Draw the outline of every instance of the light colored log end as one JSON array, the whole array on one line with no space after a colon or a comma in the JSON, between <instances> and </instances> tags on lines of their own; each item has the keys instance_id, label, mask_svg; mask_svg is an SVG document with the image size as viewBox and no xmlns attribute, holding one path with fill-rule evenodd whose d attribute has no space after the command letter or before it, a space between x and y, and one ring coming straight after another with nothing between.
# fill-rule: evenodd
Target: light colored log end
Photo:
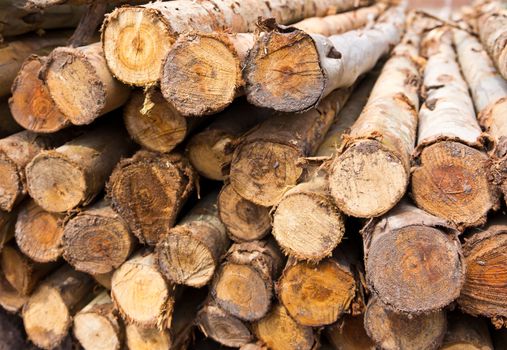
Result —
<instances>
[{"instance_id":1,"label":"light colored log end","mask_svg":"<svg viewBox=\"0 0 507 350\"><path fill-rule=\"evenodd\" d=\"M78 313L74 318L73 332L76 337L85 350L119 350L121 345L121 340L119 337L118 330L113 326L108 318L97 312L93 313Z\"/></svg>"},{"instance_id":2,"label":"light colored log end","mask_svg":"<svg viewBox=\"0 0 507 350\"><path fill-rule=\"evenodd\" d=\"M155 328L145 329L136 326L136 325L131 324L126 326L126 342L129 350L166 350L171 349L172 343L170 333L166 330L159 330Z\"/></svg>"}]
</instances>

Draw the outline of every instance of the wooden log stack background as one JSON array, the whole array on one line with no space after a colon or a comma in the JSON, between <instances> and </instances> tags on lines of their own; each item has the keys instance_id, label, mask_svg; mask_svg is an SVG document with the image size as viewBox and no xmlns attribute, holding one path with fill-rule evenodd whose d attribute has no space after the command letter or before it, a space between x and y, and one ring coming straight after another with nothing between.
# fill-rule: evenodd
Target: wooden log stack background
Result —
<instances>
[{"instance_id":1,"label":"wooden log stack background","mask_svg":"<svg viewBox=\"0 0 507 350\"><path fill-rule=\"evenodd\" d=\"M444 18L408 8L402 0L175 0L169 1L5 0L0 6L0 349L171 350L193 349L292 350L360 350L507 349L507 6L501 0L477 0Z\"/></svg>"}]
</instances>

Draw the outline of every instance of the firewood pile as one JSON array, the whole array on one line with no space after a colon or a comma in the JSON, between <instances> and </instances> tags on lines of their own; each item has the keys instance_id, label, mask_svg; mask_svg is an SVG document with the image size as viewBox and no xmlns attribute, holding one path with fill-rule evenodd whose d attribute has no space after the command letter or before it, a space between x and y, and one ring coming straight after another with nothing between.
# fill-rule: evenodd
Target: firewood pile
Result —
<instances>
[{"instance_id":1,"label":"firewood pile","mask_svg":"<svg viewBox=\"0 0 507 350\"><path fill-rule=\"evenodd\" d=\"M163 1L11 0L0 3L0 307L0 349L168 350L173 349L311 350L318 349L354 350L507 349L507 343L507 130L507 6L499 0L477 1L444 18L408 8L404 2L360 0L183 0Z\"/></svg>"}]
</instances>

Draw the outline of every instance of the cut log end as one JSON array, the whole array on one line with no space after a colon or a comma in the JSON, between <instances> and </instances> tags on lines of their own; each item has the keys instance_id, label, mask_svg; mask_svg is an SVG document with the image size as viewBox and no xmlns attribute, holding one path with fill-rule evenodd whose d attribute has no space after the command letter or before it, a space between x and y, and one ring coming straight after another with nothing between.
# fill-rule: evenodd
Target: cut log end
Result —
<instances>
[{"instance_id":1,"label":"cut log end","mask_svg":"<svg viewBox=\"0 0 507 350\"><path fill-rule=\"evenodd\" d=\"M166 99L173 104L178 111L186 116L202 116L217 113L224 109L232 102L236 94L237 87L241 84L241 72L240 61L232 44L227 41L226 35L220 34L190 34L179 39L171 48L164 64L161 82L161 89Z\"/></svg>"},{"instance_id":2,"label":"cut log end","mask_svg":"<svg viewBox=\"0 0 507 350\"><path fill-rule=\"evenodd\" d=\"M223 171L223 167L231 162L232 157L233 143L234 137L220 130L212 130L204 131L194 136L187 145L189 159L199 173L205 177L213 180L222 181L225 179Z\"/></svg>"},{"instance_id":3,"label":"cut log end","mask_svg":"<svg viewBox=\"0 0 507 350\"><path fill-rule=\"evenodd\" d=\"M126 326L126 342L129 350L166 350L171 348L172 341L169 333L165 330L159 330L154 328L146 329L141 328L131 324Z\"/></svg>"},{"instance_id":4,"label":"cut log end","mask_svg":"<svg viewBox=\"0 0 507 350\"><path fill-rule=\"evenodd\" d=\"M116 328L107 317L102 315L99 313L78 313L74 318L74 322L73 331L75 336L84 348L84 349L97 350L119 350L121 345L121 339Z\"/></svg>"},{"instance_id":5,"label":"cut log end","mask_svg":"<svg viewBox=\"0 0 507 350\"><path fill-rule=\"evenodd\" d=\"M488 169L489 159L486 154L459 142L451 141L441 141L424 148L420 157L420 165L416 167L412 175L412 195L418 206L430 213L448 220L462 228L481 225L485 222L488 211L497 206L498 196L493 188L489 179Z\"/></svg>"},{"instance_id":6,"label":"cut log end","mask_svg":"<svg viewBox=\"0 0 507 350\"><path fill-rule=\"evenodd\" d=\"M408 174L406 168L399 159L381 145L377 140L359 141L349 148L333 162L329 181L331 193L341 210L347 214L355 217L366 218L380 216L395 206L405 193L408 182Z\"/></svg>"},{"instance_id":7,"label":"cut log end","mask_svg":"<svg viewBox=\"0 0 507 350\"><path fill-rule=\"evenodd\" d=\"M23 181L17 166L8 156L1 152L0 153L0 172L2 175L0 178L0 209L6 211L11 211L24 195L25 191Z\"/></svg>"},{"instance_id":8,"label":"cut log end","mask_svg":"<svg viewBox=\"0 0 507 350\"><path fill-rule=\"evenodd\" d=\"M297 165L293 161L287 162L288 159L293 160L299 158L300 154L297 150L292 147L282 144L260 141L259 142L251 143L245 145L236 150L231 167L231 183L234 188L241 196L250 201L262 206L271 206L277 203L283 194L288 188L296 183L302 173L302 168Z\"/></svg>"},{"instance_id":9,"label":"cut log end","mask_svg":"<svg viewBox=\"0 0 507 350\"><path fill-rule=\"evenodd\" d=\"M318 51L312 37L301 31L297 30L290 33L271 32L260 39L250 53L245 66L245 75L247 82L247 94L249 102L256 105L286 112L294 112L306 110L316 105L320 99L325 88L326 80L320 64Z\"/></svg>"},{"instance_id":10,"label":"cut log end","mask_svg":"<svg viewBox=\"0 0 507 350\"><path fill-rule=\"evenodd\" d=\"M418 313L438 310L449 304L458 297L464 281L465 265L462 260L461 251L455 242L443 232L435 228L423 226L407 226L379 239L375 245L369 246L366 268L368 278L381 300L386 304L399 311L410 313Z\"/></svg>"},{"instance_id":11,"label":"cut log end","mask_svg":"<svg viewBox=\"0 0 507 350\"><path fill-rule=\"evenodd\" d=\"M11 286L9 282L6 279L4 275L0 273L0 306L7 311L12 313L16 313L20 311L25 303L28 301L28 297L21 294Z\"/></svg>"},{"instance_id":12,"label":"cut log end","mask_svg":"<svg viewBox=\"0 0 507 350\"><path fill-rule=\"evenodd\" d=\"M30 261L25 256L12 246L8 245L2 249L2 253L0 257L0 264L5 277L11 286L19 293L23 295L28 295L34 287L33 282L32 273L34 272Z\"/></svg>"},{"instance_id":13,"label":"cut log end","mask_svg":"<svg viewBox=\"0 0 507 350\"><path fill-rule=\"evenodd\" d=\"M268 233L271 227L271 221L268 207L259 206L245 199L238 194L231 185L225 185L220 193L218 200L219 214L221 220L227 228L228 232L232 239L239 241L251 241L261 239Z\"/></svg>"},{"instance_id":14,"label":"cut log end","mask_svg":"<svg viewBox=\"0 0 507 350\"><path fill-rule=\"evenodd\" d=\"M142 86L152 85L159 80L162 63L174 41L174 39L166 21L160 18L160 13L154 9L139 7L122 7L117 9L108 16L103 26L102 39L105 56L110 70L117 79L129 85Z\"/></svg>"},{"instance_id":15,"label":"cut log end","mask_svg":"<svg viewBox=\"0 0 507 350\"><path fill-rule=\"evenodd\" d=\"M352 273L346 268L342 267L335 259L327 259L316 265L301 262L287 268L279 282L278 287L278 293L282 303L295 321L302 325L309 326L321 326L330 324L335 322L343 313L347 312L355 295L356 287L355 279Z\"/></svg>"}]
</instances>

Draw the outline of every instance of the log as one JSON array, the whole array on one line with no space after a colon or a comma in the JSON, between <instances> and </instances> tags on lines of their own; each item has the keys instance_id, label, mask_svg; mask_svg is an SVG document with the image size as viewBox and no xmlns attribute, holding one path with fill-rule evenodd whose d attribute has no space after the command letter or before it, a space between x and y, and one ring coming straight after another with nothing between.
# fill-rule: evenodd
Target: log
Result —
<instances>
[{"instance_id":1,"label":"log","mask_svg":"<svg viewBox=\"0 0 507 350\"><path fill-rule=\"evenodd\" d=\"M337 324L327 327L325 331L326 337L335 350L375 350L375 343L367 336L364 326L364 315L361 314L357 316L345 315Z\"/></svg>"},{"instance_id":2,"label":"log","mask_svg":"<svg viewBox=\"0 0 507 350\"><path fill-rule=\"evenodd\" d=\"M418 22L411 24L401 43L397 46L384 66L362 113L346 135L344 143L337 153L329 169L329 184L331 193L341 211L351 216L366 218L380 216L396 205L405 193L408 185L410 166L410 157L415 143L419 103L418 90L420 82L418 59L419 33Z\"/></svg>"},{"instance_id":3,"label":"log","mask_svg":"<svg viewBox=\"0 0 507 350\"><path fill-rule=\"evenodd\" d=\"M0 210L0 254L3 249L6 243L10 241L14 237L15 225L17 217L17 212L12 212L8 213Z\"/></svg>"},{"instance_id":4,"label":"log","mask_svg":"<svg viewBox=\"0 0 507 350\"><path fill-rule=\"evenodd\" d=\"M219 219L217 207L217 192L209 194L198 202L193 208L175 227L170 229L166 235L162 236L157 244L155 252L160 271L166 278L177 284L182 284L192 287L199 288L208 284L214 275L216 268L220 265L221 259L228 249L230 244L225 227Z\"/></svg>"},{"instance_id":5,"label":"log","mask_svg":"<svg viewBox=\"0 0 507 350\"><path fill-rule=\"evenodd\" d=\"M266 316L259 321L253 324L253 329L256 336L272 350L289 350L293 349L306 350L312 350L318 341L311 327L299 325L289 315L286 309L281 305L277 303Z\"/></svg>"},{"instance_id":6,"label":"log","mask_svg":"<svg viewBox=\"0 0 507 350\"><path fill-rule=\"evenodd\" d=\"M62 255L63 251L62 242L64 231L64 214L50 213L42 209L32 200L28 200L20 207L18 217L15 228L15 237L17 245L22 253L34 261L40 263L45 263L55 261Z\"/></svg>"},{"instance_id":7,"label":"log","mask_svg":"<svg viewBox=\"0 0 507 350\"><path fill-rule=\"evenodd\" d=\"M461 246L457 237L459 232L445 221L429 214L407 202L402 202L383 217L367 224L362 231L364 242L364 249L366 276L371 291L375 293L383 303L395 311L413 314L427 313L444 308L458 297L464 282L466 265L462 253Z\"/></svg>"},{"instance_id":8,"label":"log","mask_svg":"<svg viewBox=\"0 0 507 350\"><path fill-rule=\"evenodd\" d=\"M22 308L28 299L28 296L22 295L15 289L11 285L7 280L2 272L0 272L0 306L7 311L11 313L18 313Z\"/></svg>"},{"instance_id":9,"label":"log","mask_svg":"<svg viewBox=\"0 0 507 350\"><path fill-rule=\"evenodd\" d=\"M218 212L221 220L227 229L227 233L231 239L237 242L258 240L263 238L270 232L271 226L270 208L258 205L245 199L238 194L230 184L225 184L220 192L218 199Z\"/></svg>"},{"instance_id":10,"label":"log","mask_svg":"<svg viewBox=\"0 0 507 350\"><path fill-rule=\"evenodd\" d=\"M243 101L238 102L217 116L207 128L193 136L189 141L186 147L189 160L201 176L214 180L223 181L226 176L227 168L231 161L234 150L240 142L241 136L258 124L265 121L273 115L273 111L257 108Z\"/></svg>"},{"instance_id":11,"label":"log","mask_svg":"<svg viewBox=\"0 0 507 350\"><path fill-rule=\"evenodd\" d=\"M40 152L26 167L27 188L31 196L40 207L49 212L65 212L80 206L84 206L90 203L103 188L107 179L120 158L129 154L131 146L124 132L118 130L111 124L97 127L65 144L53 150Z\"/></svg>"},{"instance_id":12,"label":"log","mask_svg":"<svg viewBox=\"0 0 507 350\"><path fill-rule=\"evenodd\" d=\"M51 97L46 84L40 77L41 68L47 63L47 57L42 57L33 55L26 59L20 69L12 86L12 96L9 100L11 112L17 123L27 130L40 133L50 133L58 131L65 128L70 125L70 122L58 108Z\"/></svg>"},{"instance_id":13,"label":"log","mask_svg":"<svg viewBox=\"0 0 507 350\"><path fill-rule=\"evenodd\" d=\"M81 212L69 221L65 226L63 238L63 256L66 261L77 270L81 271L94 275L112 272L125 262L136 246L136 242L135 238L129 229L125 221L113 210L105 200L102 200Z\"/></svg>"},{"instance_id":14,"label":"log","mask_svg":"<svg viewBox=\"0 0 507 350\"><path fill-rule=\"evenodd\" d=\"M317 165L308 170L309 175L307 179L286 192L277 205L273 215L273 228L272 232L283 252L299 259L308 259L314 261L318 261L330 255L334 249L341 241L345 231L344 218L334 201L329 192L328 173ZM316 153L316 157L332 157L339 148L342 141L342 135L350 128L361 112L372 89L376 76L371 75L356 89L341 110L337 108L337 114L332 125Z\"/></svg>"},{"instance_id":15,"label":"log","mask_svg":"<svg viewBox=\"0 0 507 350\"><path fill-rule=\"evenodd\" d=\"M163 235L167 233L174 224L177 216L182 207L191 194L197 180L195 172L186 159L178 154L161 154L141 150L132 157L121 161L116 167L109 180L107 188L113 209L125 220L131 230L141 243L155 245Z\"/></svg>"},{"instance_id":16,"label":"log","mask_svg":"<svg viewBox=\"0 0 507 350\"><path fill-rule=\"evenodd\" d=\"M334 90L352 86L361 75L372 69L380 58L388 53L391 48L399 42L403 31L404 17L403 8L395 7L386 11L371 28L351 31L339 35L325 36L311 34L298 29L275 28L260 38L250 52L245 64L246 91L249 102L255 105L286 112L300 112L316 107L320 101Z\"/></svg>"},{"instance_id":17,"label":"log","mask_svg":"<svg viewBox=\"0 0 507 350\"><path fill-rule=\"evenodd\" d=\"M118 269L114 273L112 279L111 296L118 310L127 324L134 324L143 328L152 328L157 327L161 329L168 327L171 323L174 301L174 288L172 284L167 282L158 269L155 254L147 251L140 251L128 260Z\"/></svg>"},{"instance_id":18,"label":"log","mask_svg":"<svg viewBox=\"0 0 507 350\"><path fill-rule=\"evenodd\" d=\"M151 328L145 329L137 326L133 324L127 324L125 330L126 328L126 342L128 349L133 350L171 350L171 337L169 331L165 329L164 330L160 330L156 328Z\"/></svg>"},{"instance_id":19,"label":"log","mask_svg":"<svg viewBox=\"0 0 507 350\"><path fill-rule=\"evenodd\" d=\"M304 0L290 1L286 0L261 2L250 0L237 3L232 0L216 1L205 1L197 3L191 3L181 0L162 3L153 3L140 6L122 7L117 9L107 16L103 26L102 40L107 61L112 72L119 80L128 84L139 86L152 85L159 80L163 60L179 34L191 30L205 32L211 32L221 30L229 30L233 32L253 32L256 28L257 18L261 16L266 18L273 17L281 24L293 23L307 17L319 16L346 11L369 3L369 0L340 0L310 1Z\"/></svg>"},{"instance_id":20,"label":"log","mask_svg":"<svg viewBox=\"0 0 507 350\"><path fill-rule=\"evenodd\" d=\"M85 350L120 350L123 342L123 329L122 324L114 309L113 303L107 291L104 291L99 294L87 305L75 315L73 323L73 333L79 342Z\"/></svg>"},{"instance_id":21,"label":"log","mask_svg":"<svg viewBox=\"0 0 507 350\"><path fill-rule=\"evenodd\" d=\"M497 328L507 325L507 302L504 297L507 284L507 276L504 259L507 249L507 220L502 215L490 221L485 227L473 231L469 233L463 248L467 268L464 285L457 303L463 311L474 316L485 316L491 318Z\"/></svg>"},{"instance_id":22,"label":"log","mask_svg":"<svg viewBox=\"0 0 507 350\"><path fill-rule=\"evenodd\" d=\"M48 56L46 64L42 70L41 75L47 86L52 99L58 108L73 125L86 125L91 123L99 117L123 105L128 100L130 89L115 80L108 69L103 53L101 43L97 42L86 46L76 48L62 47L56 49Z\"/></svg>"},{"instance_id":23,"label":"log","mask_svg":"<svg viewBox=\"0 0 507 350\"><path fill-rule=\"evenodd\" d=\"M448 329L442 345L441 350L467 349L472 350L492 350L494 349L488 328L484 320L472 317L468 315L462 314L456 312L449 315L448 325Z\"/></svg>"},{"instance_id":24,"label":"log","mask_svg":"<svg viewBox=\"0 0 507 350\"><path fill-rule=\"evenodd\" d=\"M129 134L135 142L148 150L156 152L167 153L173 150L176 146L182 142L185 138L197 125L195 120L185 118L179 113L175 109L172 105L165 101L159 90L151 89L144 93L140 90L137 90L132 93L130 99L125 106L123 115L125 126Z\"/></svg>"},{"instance_id":25,"label":"log","mask_svg":"<svg viewBox=\"0 0 507 350\"><path fill-rule=\"evenodd\" d=\"M412 195L417 205L429 213L446 219L461 229L485 224L487 213L498 206L498 193L490 178L490 159L484 151L485 147L466 82L463 80L452 44L452 32L445 28L437 28L428 33L421 44L422 54L428 59L424 73L424 87L426 99L419 113L419 126L417 147L413 156L414 168L412 174Z\"/></svg>"},{"instance_id":26,"label":"log","mask_svg":"<svg viewBox=\"0 0 507 350\"><path fill-rule=\"evenodd\" d=\"M113 272L109 272L109 273L102 274L98 274L92 275L92 276L97 283L108 290L111 290L111 284L112 280Z\"/></svg>"},{"instance_id":27,"label":"log","mask_svg":"<svg viewBox=\"0 0 507 350\"><path fill-rule=\"evenodd\" d=\"M20 252L14 245L8 245L3 248L0 261L1 267L6 279L15 290L22 295L29 295L41 280L49 274L59 266L59 264L55 262L49 263L37 263L31 260Z\"/></svg>"},{"instance_id":28,"label":"log","mask_svg":"<svg viewBox=\"0 0 507 350\"><path fill-rule=\"evenodd\" d=\"M10 110L9 104L7 99L0 98L0 139L11 135L15 133L24 130L15 120Z\"/></svg>"},{"instance_id":29,"label":"log","mask_svg":"<svg viewBox=\"0 0 507 350\"><path fill-rule=\"evenodd\" d=\"M398 314L391 311L376 297L371 297L368 303L365 315L365 328L368 335L376 344L379 347L386 350L411 350L420 349L435 350L440 348L446 332L447 326L447 321L445 311L441 310L432 313L417 315L410 315Z\"/></svg>"},{"instance_id":30,"label":"log","mask_svg":"<svg viewBox=\"0 0 507 350\"><path fill-rule=\"evenodd\" d=\"M92 290L94 284L92 279L86 274L73 270L70 266L66 265L56 271L45 280L35 291L24 306L22 314L25 329L29 339L36 345L44 349L52 349L59 345L67 335L72 322L72 316L93 297Z\"/></svg>"},{"instance_id":31,"label":"log","mask_svg":"<svg viewBox=\"0 0 507 350\"><path fill-rule=\"evenodd\" d=\"M199 328L204 335L225 346L232 347L240 347L248 343L254 339L248 324L224 311L214 302L211 300L199 311L196 322Z\"/></svg>"},{"instance_id":32,"label":"log","mask_svg":"<svg viewBox=\"0 0 507 350\"><path fill-rule=\"evenodd\" d=\"M245 321L252 321L259 320L269 311L273 294L274 283L278 278L283 266L283 258L274 241L268 240L233 244L227 253L226 260L216 274L211 287L211 294L218 306L231 315Z\"/></svg>"},{"instance_id":33,"label":"log","mask_svg":"<svg viewBox=\"0 0 507 350\"><path fill-rule=\"evenodd\" d=\"M349 93L349 90L338 90L320 103L319 107L299 115L291 114L277 114L254 128L244 136L241 143L234 151L230 171L230 182L237 193L244 198L256 204L264 206L271 206L277 203L290 186L295 185L303 174L303 167L298 163L303 157L312 156L319 146L332 123L337 111L343 104Z\"/></svg>"},{"instance_id":34,"label":"log","mask_svg":"<svg viewBox=\"0 0 507 350\"><path fill-rule=\"evenodd\" d=\"M328 325L337 321L340 316L350 311L351 305L356 293L356 284L355 273L350 262L341 254L336 258L330 258L323 260L316 264L289 261L277 285L279 299L291 317L299 324L305 326L318 327Z\"/></svg>"}]
</instances>

